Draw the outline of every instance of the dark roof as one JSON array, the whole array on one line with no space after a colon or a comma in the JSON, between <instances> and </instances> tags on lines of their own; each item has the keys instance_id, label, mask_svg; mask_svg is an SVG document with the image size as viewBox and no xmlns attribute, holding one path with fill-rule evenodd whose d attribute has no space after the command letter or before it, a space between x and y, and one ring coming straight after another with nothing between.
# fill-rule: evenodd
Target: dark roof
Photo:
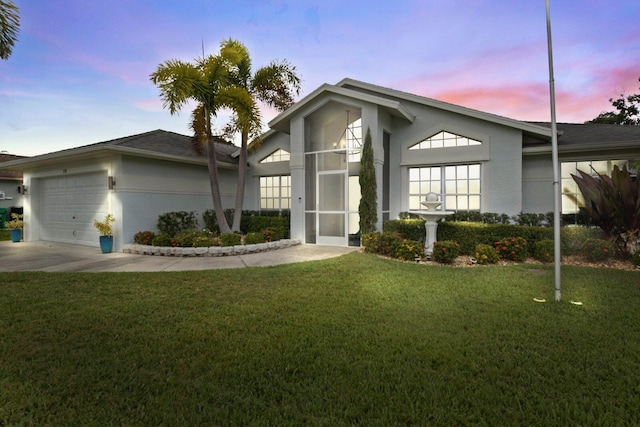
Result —
<instances>
[{"instance_id":1,"label":"dark roof","mask_svg":"<svg viewBox=\"0 0 640 427\"><path fill-rule=\"evenodd\" d=\"M88 145L63 151L70 151L79 148L84 148L104 146L117 146L183 157L202 158L206 158L206 151L199 152L191 137L172 132L161 130L152 131ZM232 145L223 143L216 143L215 147L218 161L229 163L237 163L237 159L231 156L239 148Z\"/></svg>"},{"instance_id":2,"label":"dark roof","mask_svg":"<svg viewBox=\"0 0 640 427\"><path fill-rule=\"evenodd\" d=\"M6 170L2 170L0 165L0 179L15 180L21 180L23 176L23 173L19 171ZM0 163L7 162L24 158L24 156L12 155L13 154L0 153Z\"/></svg>"},{"instance_id":3,"label":"dark roof","mask_svg":"<svg viewBox=\"0 0 640 427\"><path fill-rule=\"evenodd\" d=\"M635 145L640 149L640 126L627 125L584 123L585 124L567 123L557 123L558 137L558 146L570 148L587 148L620 147L627 147ZM547 122L533 122L536 124L551 128L551 123Z\"/></svg>"}]
</instances>

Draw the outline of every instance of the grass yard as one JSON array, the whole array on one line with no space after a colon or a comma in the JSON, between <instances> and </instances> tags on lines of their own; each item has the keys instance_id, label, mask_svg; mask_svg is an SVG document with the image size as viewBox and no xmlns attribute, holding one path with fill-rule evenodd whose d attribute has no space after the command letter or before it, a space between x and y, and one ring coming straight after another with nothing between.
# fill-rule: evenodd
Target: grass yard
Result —
<instances>
[{"instance_id":1,"label":"grass yard","mask_svg":"<svg viewBox=\"0 0 640 427\"><path fill-rule=\"evenodd\" d=\"M553 270L551 266L525 265L460 268L408 264L356 252L336 259L267 268L180 273L2 273L0 292L0 425L367 425L640 425L640 272L578 267L563 267L563 302L534 303L534 296L553 301ZM569 304L569 300L582 300L583 306Z\"/></svg>"}]
</instances>

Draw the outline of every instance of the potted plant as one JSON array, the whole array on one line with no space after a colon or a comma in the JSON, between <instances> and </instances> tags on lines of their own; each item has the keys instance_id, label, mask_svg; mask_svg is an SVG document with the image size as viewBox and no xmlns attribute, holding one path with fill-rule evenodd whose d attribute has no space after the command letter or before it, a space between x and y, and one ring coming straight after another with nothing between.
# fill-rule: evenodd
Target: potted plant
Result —
<instances>
[{"instance_id":1,"label":"potted plant","mask_svg":"<svg viewBox=\"0 0 640 427\"><path fill-rule=\"evenodd\" d=\"M10 230L11 240L15 243L21 241L22 237L22 232L24 225L23 219L24 215L22 214L12 213L11 216L12 220L11 220L6 223L6 227Z\"/></svg>"},{"instance_id":2,"label":"potted plant","mask_svg":"<svg viewBox=\"0 0 640 427\"><path fill-rule=\"evenodd\" d=\"M111 253L113 248L113 232L112 223L115 222L115 218L110 213L105 216L104 221L94 220L94 227L99 231L100 235L100 246L102 253Z\"/></svg>"}]
</instances>

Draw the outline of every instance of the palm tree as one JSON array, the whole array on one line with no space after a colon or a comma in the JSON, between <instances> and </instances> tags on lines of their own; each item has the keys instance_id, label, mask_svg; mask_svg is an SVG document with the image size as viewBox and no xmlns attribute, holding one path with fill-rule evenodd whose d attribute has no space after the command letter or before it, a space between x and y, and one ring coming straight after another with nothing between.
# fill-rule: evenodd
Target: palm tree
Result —
<instances>
[{"instance_id":1,"label":"palm tree","mask_svg":"<svg viewBox=\"0 0 640 427\"><path fill-rule=\"evenodd\" d=\"M238 52L243 52L242 59L231 72L231 81L234 86L244 89L254 102L259 101L280 111L287 109L294 103L294 97L300 93L300 79L296 72L296 68L285 60L279 61L273 61L266 66L258 69L252 74L251 59L247 49L242 43L232 40L226 40L227 46L231 47ZM234 212L232 231L239 231L244 196L247 161L248 142L250 137L254 138L252 145L253 150L259 148L261 142L260 138L261 126L259 116L253 120L242 120L243 113L245 117L249 112L243 112L236 109L234 118L227 128L227 132L241 132L241 145L239 158L238 179Z\"/></svg>"},{"instance_id":2,"label":"palm tree","mask_svg":"<svg viewBox=\"0 0 640 427\"><path fill-rule=\"evenodd\" d=\"M258 115L254 100L245 90L234 85L230 75L244 59L246 52L238 49L232 40L222 42L219 54L198 59L193 63L176 60L169 60L159 65L157 70L149 76L151 80L159 89L165 107L169 109L171 115L175 114L190 101L195 101L198 107L193 111L191 126L194 131L194 139L206 147L209 175L214 209L221 233L227 233L231 231L224 215L220 192L215 143L220 138L214 138L211 131L212 119L221 108L229 108L236 112L238 124L244 128L250 128L252 123Z\"/></svg>"},{"instance_id":3,"label":"palm tree","mask_svg":"<svg viewBox=\"0 0 640 427\"><path fill-rule=\"evenodd\" d=\"M7 60L12 53L14 44L17 40L17 36L19 31L20 20L19 11L12 0L0 0L0 59Z\"/></svg>"}]
</instances>

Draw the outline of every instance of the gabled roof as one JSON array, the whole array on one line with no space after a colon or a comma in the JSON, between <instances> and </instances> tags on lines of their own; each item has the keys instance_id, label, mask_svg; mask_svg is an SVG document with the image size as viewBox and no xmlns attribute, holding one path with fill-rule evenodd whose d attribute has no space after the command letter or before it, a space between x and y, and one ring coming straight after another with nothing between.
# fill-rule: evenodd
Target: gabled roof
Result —
<instances>
[{"instance_id":1,"label":"gabled roof","mask_svg":"<svg viewBox=\"0 0 640 427\"><path fill-rule=\"evenodd\" d=\"M9 162L7 166L13 170L23 170L36 166L54 164L63 160L79 160L89 156L93 159L102 155L119 154L173 161L202 164L207 162L206 154L197 152L191 137L162 130L155 130L148 132L83 146ZM237 166L237 160L231 156L238 148L234 146L216 142L215 147L219 166L223 167L232 168Z\"/></svg>"},{"instance_id":2,"label":"gabled roof","mask_svg":"<svg viewBox=\"0 0 640 427\"><path fill-rule=\"evenodd\" d=\"M388 111L393 115L404 119L411 123L415 120L415 116L405 104L411 102L438 109L521 130L526 135L535 139L551 140L551 132L549 128L533 123L521 121L452 104L421 96L388 88L367 83L352 79L346 78L334 85L324 84L270 121L268 125L274 131L289 133L289 126L291 118L310 103L323 96L329 99L338 96L348 97L375 104L380 106ZM266 133L263 138L272 134Z\"/></svg>"},{"instance_id":3,"label":"gabled roof","mask_svg":"<svg viewBox=\"0 0 640 427\"><path fill-rule=\"evenodd\" d=\"M269 127L284 133L289 133L289 122L292 116L305 107L311 102L321 96L342 96L376 104L387 110L390 114L404 119L410 122L414 122L415 116L398 101L389 99L364 92L327 84L323 84L318 88L288 109L280 114L268 123Z\"/></svg>"}]
</instances>

